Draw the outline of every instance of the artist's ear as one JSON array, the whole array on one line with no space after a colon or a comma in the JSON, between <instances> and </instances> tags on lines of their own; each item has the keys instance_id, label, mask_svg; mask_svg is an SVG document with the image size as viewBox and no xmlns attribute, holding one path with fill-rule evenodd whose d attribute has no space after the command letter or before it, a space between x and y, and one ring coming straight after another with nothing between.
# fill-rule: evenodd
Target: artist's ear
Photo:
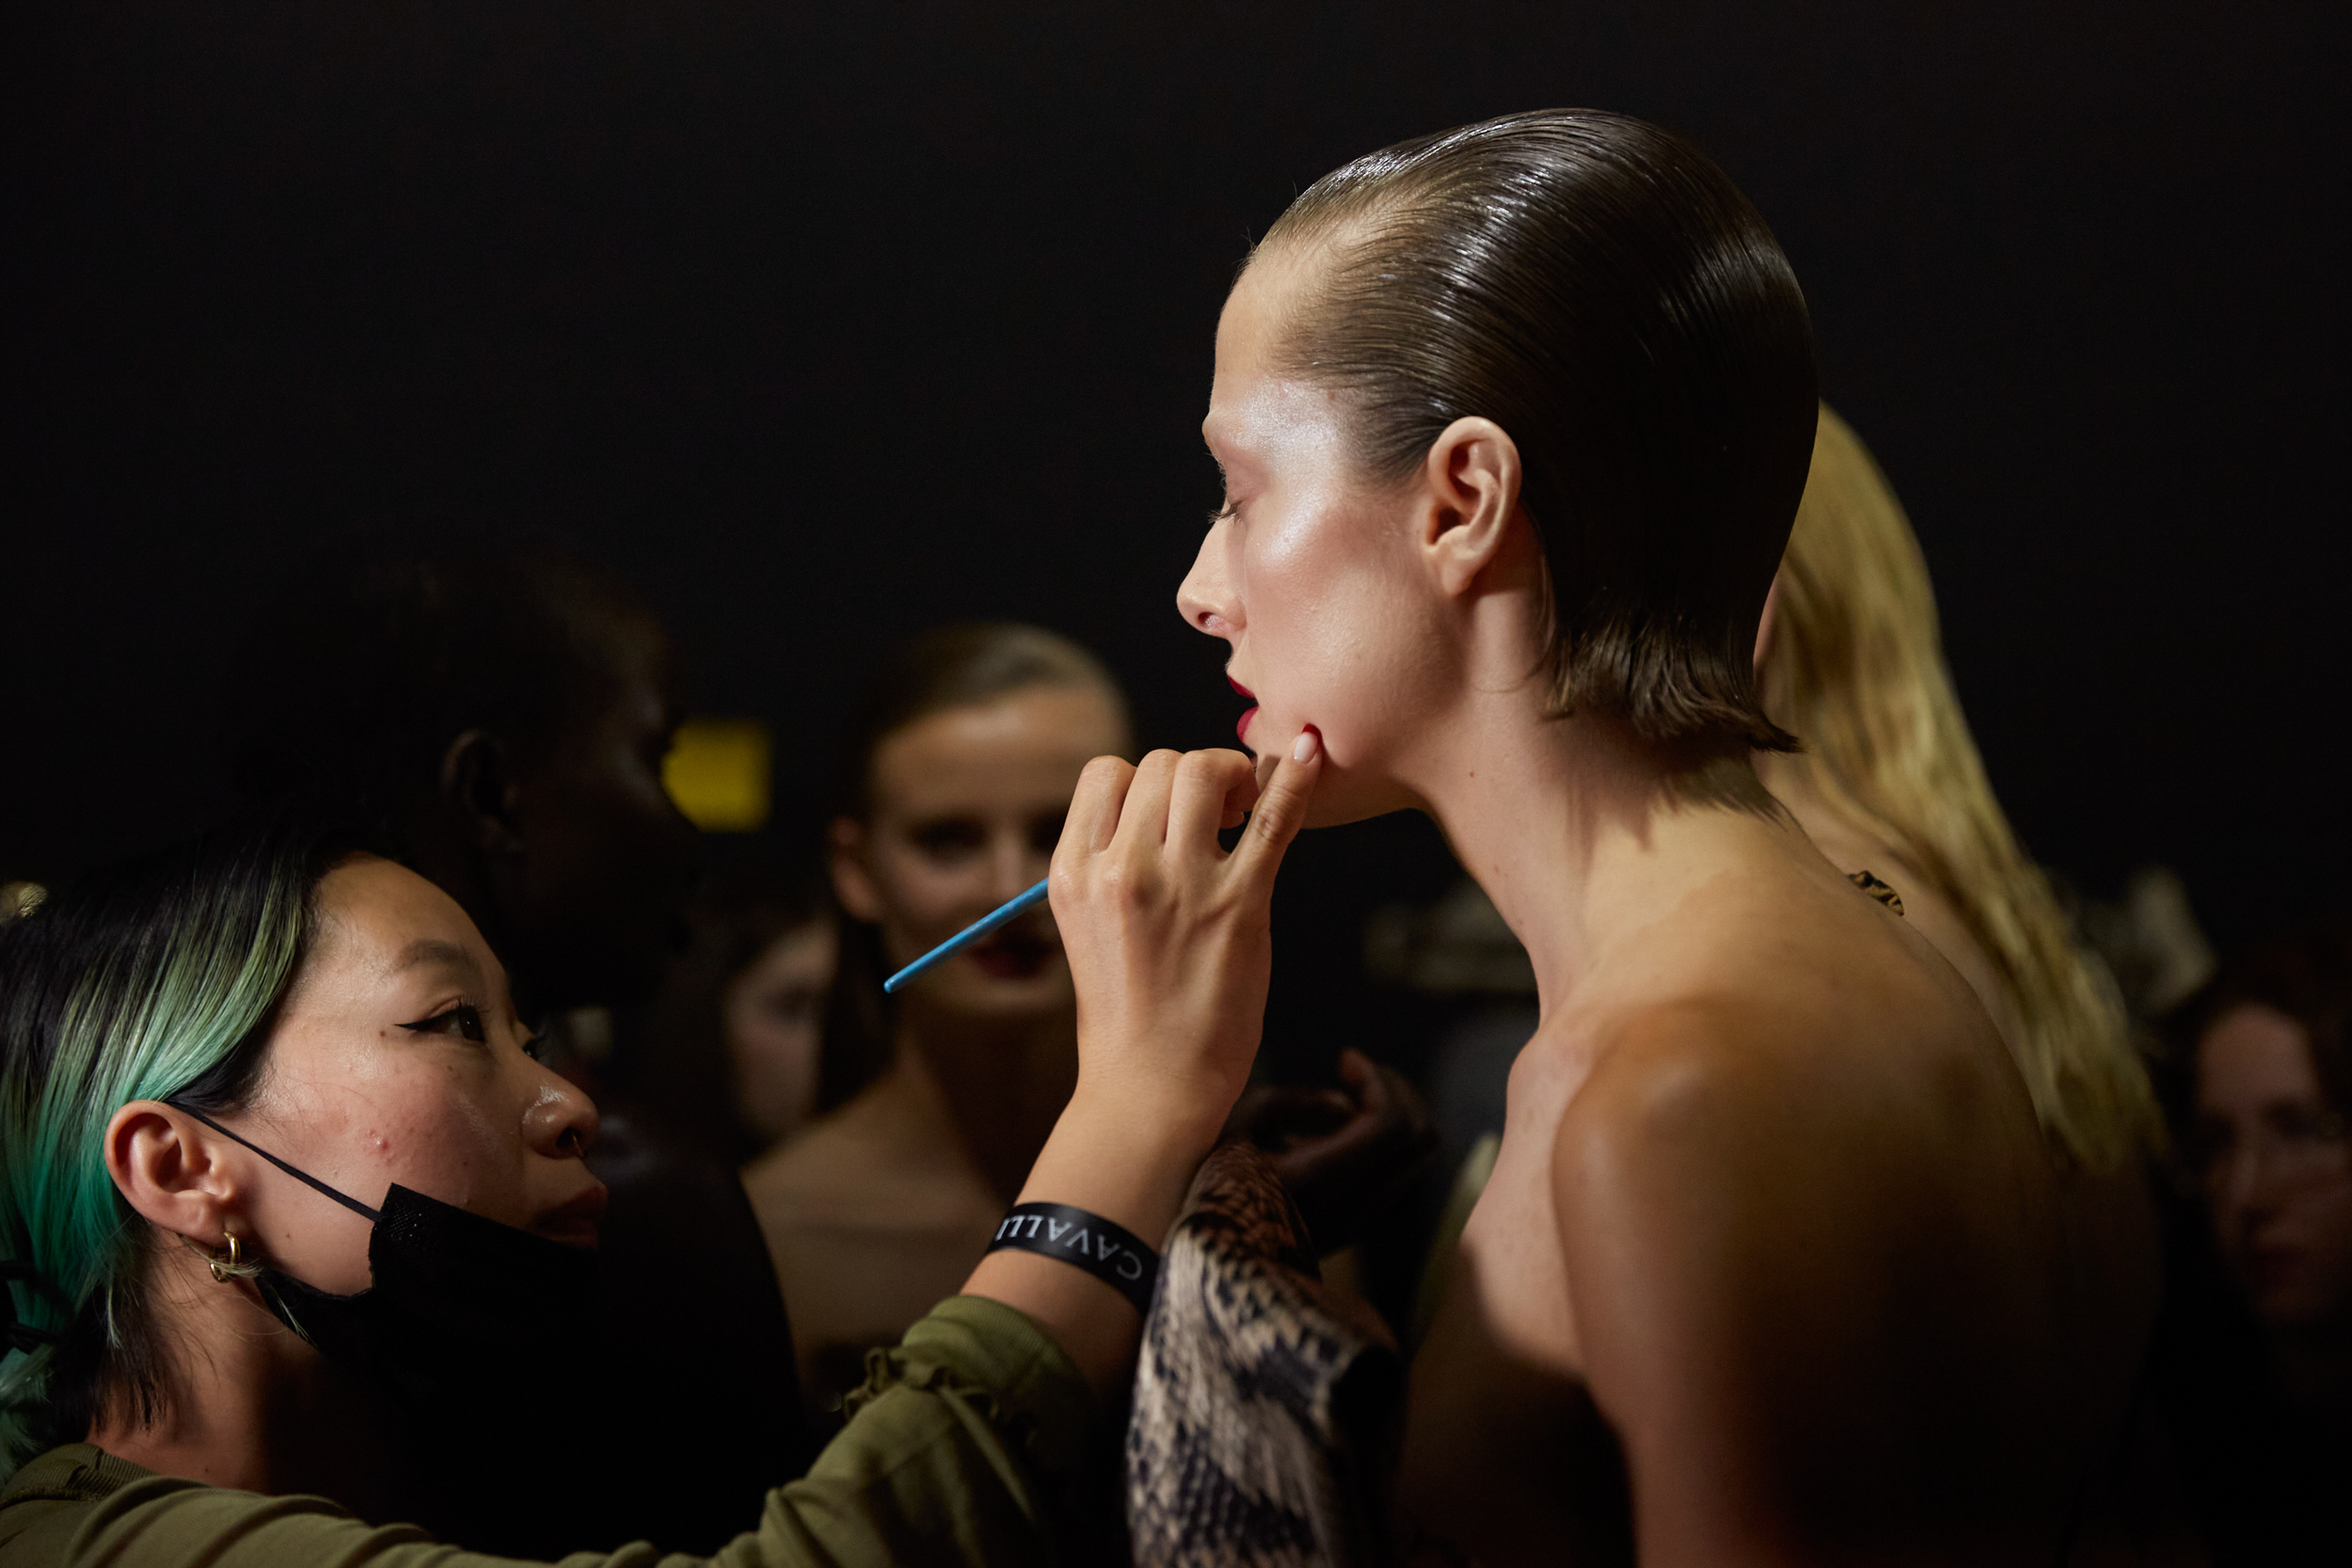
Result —
<instances>
[{"instance_id":1,"label":"artist's ear","mask_svg":"<svg viewBox=\"0 0 2352 1568\"><path fill-rule=\"evenodd\" d=\"M1521 468L1519 451L1513 438L1492 420L1476 416L1455 420L1432 444L1422 469L1424 506L1421 544L1440 591L1451 597L1462 594L1512 546L1515 533L1530 528L1520 507Z\"/></svg>"},{"instance_id":2,"label":"artist's ear","mask_svg":"<svg viewBox=\"0 0 2352 1568\"><path fill-rule=\"evenodd\" d=\"M211 1251L222 1247L230 1231L251 1237L234 1146L183 1113L154 1101L135 1101L120 1108L110 1117L103 1142L107 1174L132 1209L157 1227L185 1237Z\"/></svg>"},{"instance_id":3,"label":"artist's ear","mask_svg":"<svg viewBox=\"0 0 2352 1568\"><path fill-rule=\"evenodd\" d=\"M1759 623L1752 660L1752 669L1756 679L1760 682L1770 655L1775 627L1776 611L1782 594L1782 577L1776 572L1766 599Z\"/></svg>"},{"instance_id":4,"label":"artist's ear","mask_svg":"<svg viewBox=\"0 0 2352 1568\"><path fill-rule=\"evenodd\" d=\"M882 900L870 868L867 834L864 824L846 816L834 819L828 832L829 868L836 899L843 911L853 919L869 924L879 923L882 917Z\"/></svg>"},{"instance_id":5,"label":"artist's ear","mask_svg":"<svg viewBox=\"0 0 2352 1568\"><path fill-rule=\"evenodd\" d=\"M499 859L514 855L522 848L516 770L511 748L495 733L478 728L466 730L451 741L443 755L438 781L441 799L457 821L468 843L478 851Z\"/></svg>"}]
</instances>

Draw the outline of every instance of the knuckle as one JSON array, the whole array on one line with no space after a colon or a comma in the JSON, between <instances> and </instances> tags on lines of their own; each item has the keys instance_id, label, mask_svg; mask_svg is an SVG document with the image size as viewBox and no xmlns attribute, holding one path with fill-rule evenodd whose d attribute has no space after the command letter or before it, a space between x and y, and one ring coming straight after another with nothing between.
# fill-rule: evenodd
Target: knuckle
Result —
<instances>
[{"instance_id":1,"label":"knuckle","mask_svg":"<svg viewBox=\"0 0 2352 1568\"><path fill-rule=\"evenodd\" d=\"M1149 878L1140 868L1131 863L1115 860L1104 864L1098 879L1102 896L1115 908L1128 911L1139 908L1150 896Z\"/></svg>"}]
</instances>

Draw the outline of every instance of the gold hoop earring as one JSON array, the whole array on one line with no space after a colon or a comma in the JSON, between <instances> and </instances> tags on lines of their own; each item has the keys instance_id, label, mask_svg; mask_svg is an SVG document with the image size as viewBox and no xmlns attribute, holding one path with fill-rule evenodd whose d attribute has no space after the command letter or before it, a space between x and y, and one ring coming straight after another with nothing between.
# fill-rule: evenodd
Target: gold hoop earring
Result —
<instances>
[{"instance_id":1,"label":"gold hoop earring","mask_svg":"<svg viewBox=\"0 0 2352 1568\"><path fill-rule=\"evenodd\" d=\"M229 1255L225 1262L217 1255L207 1255L207 1263L215 1283L225 1283L244 1273L239 1237L234 1233L224 1230Z\"/></svg>"}]
</instances>

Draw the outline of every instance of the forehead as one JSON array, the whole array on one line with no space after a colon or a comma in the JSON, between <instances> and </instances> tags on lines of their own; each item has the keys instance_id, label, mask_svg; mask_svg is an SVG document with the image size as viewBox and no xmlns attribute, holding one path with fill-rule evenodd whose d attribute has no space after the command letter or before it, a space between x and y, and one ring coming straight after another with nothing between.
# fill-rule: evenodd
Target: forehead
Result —
<instances>
[{"instance_id":1,"label":"forehead","mask_svg":"<svg viewBox=\"0 0 2352 1568\"><path fill-rule=\"evenodd\" d=\"M875 752L873 781L877 809L917 816L975 808L998 800L1065 800L1089 760L1126 749L1126 730L1111 696L1093 685L1025 689L983 704L949 708L916 720L885 737Z\"/></svg>"},{"instance_id":2,"label":"forehead","mask_svg":"<svg viewBox=\"0 0 2352 1568\"><path fill-rule=\"evenodd\" d=\"M1344 455L1343 393L1339 388L1291 374L1281 363L1281 352L1311 298L1324 258L1324 246L1285 245L1262 253L1237 283L1227 303L1218 329L1216 374L1202 436L1220 463L1228 468L1273 464L1291 454Z\"/></svg>"},{"instance_id":3,"label":"forehead","mask_svg":"<svg viewBox=\"0 0 2352 1568\"><path fill-rule=\"evenodd\" d=\"M1235 284L1221 313L1216 335L1215 381L1204 432L1213 441L1230 431L1241 410L1239 404L1272 372L1278 349L1297 319L1314 267L1311 260L1302 256L1296 246L1285 245L1259 252Z\"/></svg>"},{"instance_id":4,"label":"forehead","mask_svg":"<svg viewBox=\"0 0 2352 1568\"><path fill-rule=\"evenodd\" d=\"M487 979L499 974L498 965L469 917L446 893L420 875L390 861L361 855L339 864L319 883L319 934L305 981L331 974L349 978L390 976L400 972L413 952L425 950L463 957Z\"/></svg>"},{"instance_id":5,"label":"forehead","mask_svg":"<svg viewBox=\"0 0 2352 1568\"><path fill-rule=\"evenodd\" d=\"M2198 1050L2198 1082L2200 1103L2217 1111L2279 1102L2317 1101L2322 1097L2304 1029L2296 1021L2265 1005L2248 1004L2229 1009L2205 1031Z\"/></svg>"}]
</instances>

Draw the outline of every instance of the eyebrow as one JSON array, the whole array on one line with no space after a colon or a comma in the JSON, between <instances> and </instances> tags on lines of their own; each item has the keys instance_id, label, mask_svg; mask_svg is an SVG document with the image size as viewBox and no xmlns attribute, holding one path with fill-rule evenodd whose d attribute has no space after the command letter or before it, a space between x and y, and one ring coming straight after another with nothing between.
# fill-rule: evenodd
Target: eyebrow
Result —
<instances>
[{"instance_id":1,"label":"eyebrow","mask_svg":"<svg viewBox=\"0 0 2352 1568\"><path fill-rule=\"evenodd\" d=\"M421 938L411 942L403 952L392 967L394 973L403 973L415 968L437 965L465 969L479 976L480 966L470 952L463 944L440 939Z\"/></svg>"}]
</instances>

